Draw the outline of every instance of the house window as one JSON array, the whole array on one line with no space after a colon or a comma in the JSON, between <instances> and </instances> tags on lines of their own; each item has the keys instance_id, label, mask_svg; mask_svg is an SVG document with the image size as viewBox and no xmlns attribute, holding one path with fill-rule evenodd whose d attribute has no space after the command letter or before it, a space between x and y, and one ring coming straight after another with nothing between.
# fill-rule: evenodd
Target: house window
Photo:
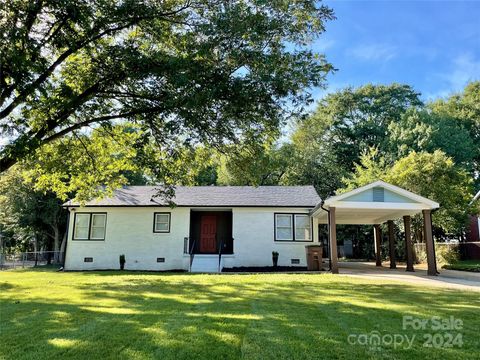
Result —
<instances>
[{"instance_id":1,"label":"house window","mask_svg":"<svg viewBox=\"0 0 480 360\"><path fill-rule=\"evenodd\" d=\"M170 226L171 214L169 213L154 213L154 232L157 233L169 233L170 231Z\"/></svg>"},{"instance_id":2,"label":"house window","mask_svg":"<svg viewBox=\"0 0 480 360\"><path fill-rule=\"evenodd\" d=\"M308 215L300 214L275 214L275 241L311 241L311 230L310 219Z\"/></svg>"},{"instance_id":3,"label":"house window","mask_svg":"<svg viewBox=\"0 0 480 360\"><path fill-rule=\"evenodd\" d=\"M295 231L295 240L308 241L311 239L310 234L310 223L309 216L305 215L294 215Z\"/></svg>"},{"instance_id":4,"label":"house window","mask_svg":"<svg viewBox=\"0 0 480 360\"><path fill-rule=\"evenodd\" d=\"M105 240L106 220L106 213L75 213L74 223L74 227L73 240Z\"/></svg>"},{"instance_id":5,"label":"house window","mask_svg":"<svg viewBox=\"0 0 480 360\"><path fill-rule=\"evenodd\" d=\"M92 214L91 223L91 225L90 238L96 240L101 240L105 239L106 214Z\"/></svg>"},{"instance_id":6,"label":"house window","mask_svg":"<svg viewBox=\"0 0 480 360\"><path fill-rule=\"evenodd\" d=\"M288 241L292 241L293 239L293 215L289 214L276 214L276 240Z\"/></svg>"}]
</instances>

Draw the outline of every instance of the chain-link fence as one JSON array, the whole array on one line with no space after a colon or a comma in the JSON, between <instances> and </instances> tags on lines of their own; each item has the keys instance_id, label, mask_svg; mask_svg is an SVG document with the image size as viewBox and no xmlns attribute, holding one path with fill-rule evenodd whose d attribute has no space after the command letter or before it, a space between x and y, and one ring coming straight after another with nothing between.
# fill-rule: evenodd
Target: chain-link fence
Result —
<instances>
[{"instance_id":1,"label":"chain-link fence","mask_svg":"<svg viewBox=\"0 0 480 360\"><path fill-rule=\"evenodd\" d=\"M9 254L0 254L0 269L9 269L31 267L38 266L53 265L57 265L61 266L63 263L64 252L46 251L40 251L38 252L25 252Z\"/></svg>"}]
</instances>

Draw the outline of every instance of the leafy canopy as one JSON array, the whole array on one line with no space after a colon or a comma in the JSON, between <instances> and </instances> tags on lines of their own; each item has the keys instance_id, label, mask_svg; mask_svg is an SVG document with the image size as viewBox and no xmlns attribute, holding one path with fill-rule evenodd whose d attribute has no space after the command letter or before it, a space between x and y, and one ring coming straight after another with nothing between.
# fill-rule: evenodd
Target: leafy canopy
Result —
<instances>
[{"instance_id":1,"label":"leafy canopy","mask_svg":"<svg viewBox=\"0 0 480 360\"><path fill-rule=\"evenodd\" d=\"M435 150L440 149L454 159L455 163L465 166L473 171L473 163L475 156L474 145L474 140L470 135L468 128L461 122L447 114L439 114L425 110L409 109L398 121L389 125L390 139L390 143L392 147L393 156L398 157L406 156L409 152L414 151L420 152L424 151L433 153Z\"/></svg>"},{"instance_id":2,"label":"leafy canopy","mask_svg":"<svg viewBox=\"0 0 480 360\"><path fill-rule=\"evenodd\" d=\"M25 180L21 170L17 165L8 172L0 176L0 231L8 248L16 248L22 251L28 250L28 243L35 237L39 245L45 245L49 250L55 244L58 249L61 232L65 230L66 222L66 211L60 206L61 202L52 191L44 192L36 191L31 183Z\"/></svg>"},{"instance_id":3,"label":"leafy canopy","mask_svg":"<svg viewBox=\"0 0 480 360\"><path fill-rule=\"evenodd\" d=\"M313 0L276 1L242 0L230 2L201 0L133 1L98 0L45 0L41 1L4 0L0 5L0 136L9 138L10 142L0 150L0 173L33 154L39 148L74 131L90 126L102 126L118 119L134 123L155 139L155 143L163 148L172 148L179 141L186 146L201 142L215 146L273 133L284 120L310 101L309 87L323 85L326 74L333 69L322 55L316 54L308 48L309 43L323 32L326 21L333 19L333 11Z\"/></svg>"}]
</instances>

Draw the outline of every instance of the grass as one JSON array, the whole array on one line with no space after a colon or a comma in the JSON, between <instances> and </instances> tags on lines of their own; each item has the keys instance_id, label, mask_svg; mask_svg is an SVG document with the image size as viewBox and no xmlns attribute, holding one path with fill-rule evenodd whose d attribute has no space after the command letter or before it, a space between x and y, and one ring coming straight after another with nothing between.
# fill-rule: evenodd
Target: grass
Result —
<instances>
[{"instance_id":1,"label":"grass","mask_svg":"<svg viewBox=\"0 0 480 360\"><path fill-rule=\"evenodd\" d=\"M0 359L182 359L456 359L474 359L479 352L480 306L479 293L411 285L381 280L368 280L335 275L299 274L215 275L110 272L58 273L51 270L18 270L0 272ZM443 349L423 347L425 331L402 330L402 318L405 314L426 320L436 315L446 319L450 316L463 320L463 346ZM417 336L412 347L385 345L378 348L348 344L349 334L369 334L373 331L385 334L404 334Z\"/></svg>"},{"instance_id":2,"label":"grass","mask_svg":"<svg viewBox=\"0 0 480 360\"><path fill-rule=\"evenodd\" d=\"M463 260L452 264L442 266L446 269L455 270L465 271L476 272L480 272L480 260Z\"/></svg>"}]
</instances>

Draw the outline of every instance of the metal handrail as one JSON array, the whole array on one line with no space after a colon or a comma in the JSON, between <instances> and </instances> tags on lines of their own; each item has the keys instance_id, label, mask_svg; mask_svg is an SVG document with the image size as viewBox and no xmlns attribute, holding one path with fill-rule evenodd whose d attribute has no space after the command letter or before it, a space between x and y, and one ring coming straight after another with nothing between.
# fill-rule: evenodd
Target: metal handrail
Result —
<instances>
[{"instance_id":1,"label":"metal handrail","mask_svg":"<svg viewBox=\"0 0 480 360\"><path fill-rule=\"evenodd\" d=\"M190 256L190 260L189 271L191 271L192 266L195 255L195 249L196 239L193 239L191 246L189 246L188 252ZM225 238L222 238L219 245L218 254L218 272L221 272L221 261L223 253L223 247L225 242ZM233 242L233 237L232 240Z\"/></svg>"},{"instance_id":2,"label":"metal handrail","mask_svg":"<svg viewBox=\"0 0 480 360\"><path fill-rule=\"evenodd\" d=\"M219 250L218 255L219 253L218 269L219 274L221 271L221 259L223 246L224 240L224 238L222 238L220 242Z\"/></svg>"},{"instance_id":3,"label":"metal handrail","mask_svg":"<svg viewBox=\"0 0 480 360\"><path fill-rule=\"evenodd\" d=\"M191 273L191 269L193 261L195 254L194 248L195 248L196 239L193 239L192 245L189 249L190 261L189 270Z\"/></svg>"}]
</instances>

